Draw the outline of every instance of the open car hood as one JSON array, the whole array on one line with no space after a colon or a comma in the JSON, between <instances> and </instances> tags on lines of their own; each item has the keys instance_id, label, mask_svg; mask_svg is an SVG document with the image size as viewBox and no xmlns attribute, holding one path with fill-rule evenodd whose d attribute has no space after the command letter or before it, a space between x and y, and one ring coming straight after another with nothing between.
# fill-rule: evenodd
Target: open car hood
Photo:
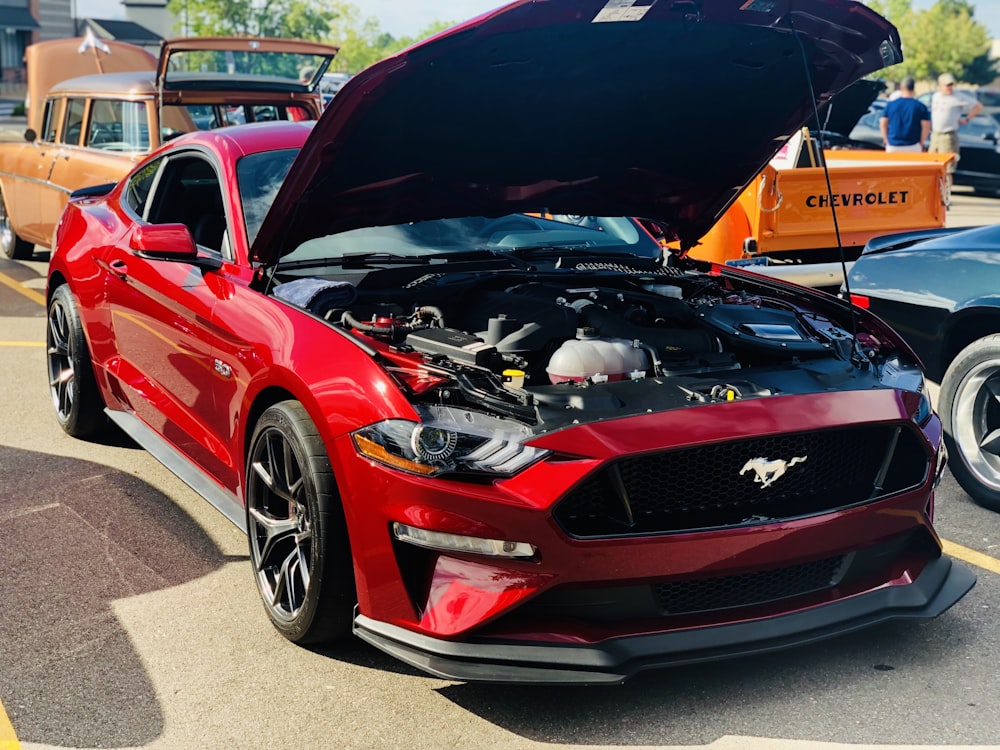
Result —
<instances>
[{"instance_id":1,"label":"open car hood","mask_svg":"<svg viewBox=\"0 0 1000 750\"><path fill-rule=\"evenodd\" d=\"M450 217L545 211L561 214L649 217L662 223L684 248L696 242L791 135L824 103L861 76L902 60L898 32L885 18L851 0L518 0L373 65L344 85L313 130L291 168L254 241L251 258L268 264L308 239L350 229Z\"/></svg>"}]
</instances>

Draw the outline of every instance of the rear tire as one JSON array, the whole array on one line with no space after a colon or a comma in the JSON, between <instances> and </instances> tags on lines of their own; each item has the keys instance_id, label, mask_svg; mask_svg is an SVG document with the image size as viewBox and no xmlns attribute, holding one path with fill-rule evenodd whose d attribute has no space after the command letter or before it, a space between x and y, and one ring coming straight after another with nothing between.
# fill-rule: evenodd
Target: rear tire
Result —
<instances>
[{"instance_id":1,"label":"rear tire","mask_svg":"<svg viewBox=\"0 0 1000 750\"><path fill-rule=\"evenodd\" d=\"M46 341L47 368L51 397L59 424L66 433L77 438L93 437L106 429L108 423L104 413L104 404L96 383L90 354L75 300L68 286L64 284L55 289L49 302Z\"/></svg>"},{"instance_id":2,"label":"rear tire","mask_svg":"<svg viewBox=\"0 0 1000 750\"><path fill-rule=\"evenodd\" d=\"M259 592L272 623L281 634L297 644L312 644L343 639L351 633L354 606L357 601L351 553L342 507L324 443L301 403L285 400L268 408L260 417L253 433L247 468L246 510L250 555Z\"/></svg>"},{"instance_id":3,"label":"rear tire","mask_svg":"<svg viewBox=\"0 0 1000 750\"><path fill-rule=\"evenodd\" d=\"M22 260L31 258L34 250L34 245L18 237L12 226L4 197L0 193L0 249L5 257L15 260Z\"/></svg>"},{"instance_id":4,"label":"rear tire","mask_svg":"<svg viewBox=\"0 0 1000 750\"><path fill-rule=\"evenodd\" d=\"M1000 334L994 334L977 340L961 351L949 367L941 383L939 410L942 419L949 456L949 468L961 487L980 505L991 510L1000 512Z\"/></svg>"}]
</instances>

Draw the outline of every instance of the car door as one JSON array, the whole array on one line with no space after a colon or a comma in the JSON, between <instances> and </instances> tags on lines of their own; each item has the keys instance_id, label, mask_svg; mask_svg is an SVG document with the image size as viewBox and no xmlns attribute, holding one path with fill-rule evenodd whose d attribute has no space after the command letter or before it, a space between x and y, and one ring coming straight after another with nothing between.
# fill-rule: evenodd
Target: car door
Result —
<instances>
[{"instance_id":1,"label":"car door","mask_svg":"<svg viewBox=\"0 0 1000 750\"><path fill-rule=\"evenodd\" d=\"M217 457L219 443L210 426L215 406L214 338L210 328L213 310L226 285L208 264L150 258L130 248L128 235L103 255L101 263L106 269L110 323L117 352L109 372L116 377L126 401L137 416L195 462L217 477L225 473ZM152 163L134 175L126 190L125 205L136 213L131 233L148 224L185 223L193 232L205 231L200 220L210 208L221 210L222 198L215 167L204 154L192 151L178 153ZM218 248L200 245L205 258L222 257ZM213 243L220 244L224 234L213 221Z\"/></svg>"},{"instance_id":2,"label":"car door","mask_svg":"<svg viewBox=\"0 0 1000 750\"><path fill-rule=\"evenodd\" d=\"M16 176L7 187L4 195L8 210L21 237L26 240L47 245L51 240L51 231L46 233L42 224L42 206L51 190L49 179L53 165L62 147L61 141L68 109L68 101L60 96L46 100L41 130L32 144L18 151L11 164L5 166L5 171Z\"/></svg>"}]
</instances>

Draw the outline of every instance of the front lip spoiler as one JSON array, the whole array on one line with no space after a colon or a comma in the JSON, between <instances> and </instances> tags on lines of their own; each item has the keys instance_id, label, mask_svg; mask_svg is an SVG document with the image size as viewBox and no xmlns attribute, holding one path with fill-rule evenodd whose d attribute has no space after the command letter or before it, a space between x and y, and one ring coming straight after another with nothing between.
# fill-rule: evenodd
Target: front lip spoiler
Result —
<instances>
[{"instance_id":1,"label":"front lip spoiler","mask_svg":"<svg viewBox=\"0 0 1000 750\"><path fill-rule=\"evenodd\" d=\"M977 578L970 570L943 556L930 562L913 584L887 587L826 605L766 619L680 631L617 638L593 644L559 644L496 640L448 641L423 635L358 614L353 624L354 633L363 640L406 663L441 678L473 682L551 684L619 684L643 669L682 665L770 652L848 633L894 619L932 619L947 610L973 587Z\"/></svg>"}]
</instances>

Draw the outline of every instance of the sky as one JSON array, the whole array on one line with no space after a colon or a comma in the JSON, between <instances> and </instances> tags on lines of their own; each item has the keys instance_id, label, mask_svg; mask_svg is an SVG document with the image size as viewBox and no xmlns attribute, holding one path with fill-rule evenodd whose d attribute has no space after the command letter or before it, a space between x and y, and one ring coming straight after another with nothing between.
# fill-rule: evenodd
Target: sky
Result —
<instances>
[{"instance_id":1,"label":"sky","mask_svg":"<svg viewBox=\"0 0 1000 750\"><path fill-rule=\"evenodd\" d=\"M503 0L350 0L365 17L376 17L385 31L397 37L415 35L435 21L463 21L504 4ZM124 8L120 0L76 0L77 16L109 19L124 18ZM979 0L975 5L975 19L986 25L993 39L1000 38L1000 0ZM915 8L926 8L933 4L933 0L915 0L913 4Z\"/></svg>"}]
</instances>

